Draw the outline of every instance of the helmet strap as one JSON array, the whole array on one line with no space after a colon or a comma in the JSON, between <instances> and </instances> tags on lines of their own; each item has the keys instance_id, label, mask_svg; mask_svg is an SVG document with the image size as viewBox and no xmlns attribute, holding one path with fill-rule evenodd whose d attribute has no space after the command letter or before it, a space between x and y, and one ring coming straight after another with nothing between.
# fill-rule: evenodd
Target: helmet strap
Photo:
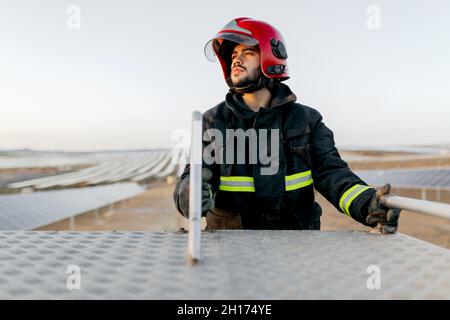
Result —
<instances>
[{"instance_id":1,"label":"helmet strap","mask_svg":"<svg viewBox=\"0 0 450 320\"><path fill-rule=\"evenodd\" d=\"M276 79L266 77L265 75L261 75L258 79L253 82L246 84L242 86L234 86L232 82L230 77L228 77L226 81L230 89L230 92L234 93L238 93L242 94L247 93L251 93L260 90L264 88L273 89L276 84Z\"/></svg>"}]
</instances>

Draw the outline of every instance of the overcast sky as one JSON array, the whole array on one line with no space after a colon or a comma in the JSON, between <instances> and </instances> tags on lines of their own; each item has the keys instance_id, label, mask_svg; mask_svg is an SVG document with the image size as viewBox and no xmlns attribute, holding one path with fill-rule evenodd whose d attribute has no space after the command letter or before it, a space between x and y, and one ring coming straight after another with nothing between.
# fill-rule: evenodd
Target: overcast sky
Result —
<instances>
[{"instance_id":1,"label":"overcast sky","mask_svg":"<svg viewBox=\"0 0 450 320\"><path fill-rule=\"evenodd\" d=\"M219 29L233 18L244 16L267 21L278 28L286 39L291 79L285 82L296 94L300 102L321 111L326 125L334 131L337 144L341 146L445 143L450 141L450 1L444 1L272 1L251 0L243 1L139 1L135 0L107 1L91 0L87 1L12 1L0 0L0 149L19 148L82 150L171 147L171 134L175 129L190 129L190 115L193 110L207 111L223 100L227 90L218 62L212 64L203 55L203 46ZM80 29L76 23L77 10L68 12L71 4L80 9Z\"/></svg>"}]
</instances>

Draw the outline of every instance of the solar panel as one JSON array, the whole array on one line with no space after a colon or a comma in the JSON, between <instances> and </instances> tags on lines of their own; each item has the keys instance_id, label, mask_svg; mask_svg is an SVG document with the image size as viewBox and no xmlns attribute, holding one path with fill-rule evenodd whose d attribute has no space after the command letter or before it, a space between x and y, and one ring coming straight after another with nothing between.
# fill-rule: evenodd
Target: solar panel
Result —
<instances>
[{"instance_id":1,"label":"solar panel","mask_svg":"<svg viewBox=\"0 0 450 320\"><path fill-rule=\"evenodd\" d=\"M358 170L354 172L367 183L371 185L381 185L389 183L393 186L400 187L415 187L422 188L426 187L437 188L450 188L450 168L441 168L437 169L397 169L375 170Z\"/></svg>"},{"instance_id":2,"label":"solar panel","mask_svg":"<svg viewBox=\"0 0 450 320\"><path fill-rule=\"evenodd\" d=\"M50 191L38 192L26 194L0 195L0 230L30 230L59 221L106 206L112 203L133 197L145 191L143 187L133 183L123 183L112 185Z\"/></svg>"},{"instance_id":3,"label":"solar panel","mask_svg":"<svg viewBox=\"0 0 450 320\"><path fill-rule=\"evenodd\" d=\"M180 159L180 152L176 151L171 153L171 160L165 168L154 176L159 178L168 176L176 172L177 171L178 163Z\"/></svg>"},{"instance_id":4,"label":"solar panel","mask_svg":"<svg viewBox=\"0 0 450 320\"><path fill-rule=\"evenodd\" d=\"M29 187L39 190L40 189L56 188L113 183L124 181L139 181L154 177L160 178L171 174L175 172L176 166L174 165L168 166L171 155L171 153L166 151L153 151L149 152L117 155L114 158L98 165L75 172L13 183L8 186L11 188L15 188L19 189ZM172 156L178 156L177 154Z\"/></svg>"},{"instance_id":5,"label":"solar panel","mask_svg":"<svg viewBox=\"0 0 450 320\"><path fill-rule=\"evenodd\" d=\"M164 157L162 161L161 161L153 168L149 171L145 173L139 175L132 178L132 181L139 182L144 181L150 178L154 177L160 172L168 165L170 164L171 160L171 153L167 152Z\"/></svg>"}]
</instances>

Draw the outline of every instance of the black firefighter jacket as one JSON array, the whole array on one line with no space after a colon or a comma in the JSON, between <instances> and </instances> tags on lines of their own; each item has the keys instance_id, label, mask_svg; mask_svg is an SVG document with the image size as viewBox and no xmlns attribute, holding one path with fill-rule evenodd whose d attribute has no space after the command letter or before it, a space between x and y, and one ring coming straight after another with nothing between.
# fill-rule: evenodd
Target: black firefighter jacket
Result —
<instances>
[{"instance_id":1,"label":"black firefighter jacket","mask_svg":"<svg viewBox=\"0 0 450 320\"><path fill-rule=\"evenodd\" d=\"M209 147L211 157L203 157L203 166L211 169L213 173L211 183L215 197L215 207L230 212L241 214L243 229L297 229L316 230L320 229L321 207L315 202L314 189L318 191L341 212L364 224L368 213L368 206L375 189L369 187L349 169L347 163L342 160L336 148L332 131L326 127L319 112L314 109L295 102L297 97L285 84L279 84L272 92L272 98L269 108L260 108L258 112L254 112L246 106L239 94L228 93L225 100L203 114L204 149ZM245 141L245 161L242 161L242 147L240 162L236 151L239 145L230 132L236 132L237 128L245 132L256 134L259 140L264 133L267 138L266 148L258 144L258 161L250 157L250 136ZM178 206L179 188L181 180L189 177L189 163L175 187L174 198L178 211L183 214ZM278 155L278 167L264 160L259 159L260 149L267 155ZM213 131L208 129L214 129L220 131L223 137L222 141ZM278 151L270 149L277 146L271 139L278 139ZM270 134L271 129L278 129L278 134ZM268 129L265 134L262 129Z\"/></svg>"}]
</instances>

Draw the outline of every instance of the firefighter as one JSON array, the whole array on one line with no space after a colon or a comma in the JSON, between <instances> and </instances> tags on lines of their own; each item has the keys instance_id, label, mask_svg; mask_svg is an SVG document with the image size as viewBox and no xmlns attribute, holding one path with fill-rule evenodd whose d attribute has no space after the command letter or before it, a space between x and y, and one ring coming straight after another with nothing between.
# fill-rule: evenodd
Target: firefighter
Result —
<instances>
[{"instance_id":1,"label":"firefighter","mask_svg":"<svg viewBox=\"0 0 450 320\"><path fill-rule=\"evenodd\" d=\"M379 228L383 234L396 233L400 209L389 209L380 204L380 197L390 193L390 184L377 189L370 187L349 169L347 163L342 160L336 148L332 131L326 127L319 112L312 108L296 102L296 96L284 82L289 78L286 44L278 30L268 23L248 18L237 18L225 25L205 47L205 53L210 60L218 57L229 91L223 101L203 114L203 140L204 148L203 165L202 215L206 217L207 229L278 229L319 230L322 210L314 197L314 189L320 193L342 213L365 225ZM189 203L189 163L176 185L173 196L177 209L183 216L188 217ZM237 133L244 134L244 144L235 144ZM261 156L269 154L273 156L271 164ZM267 141L265 146L260 144L262 140Z\"/></svg>"}]
</instances>

